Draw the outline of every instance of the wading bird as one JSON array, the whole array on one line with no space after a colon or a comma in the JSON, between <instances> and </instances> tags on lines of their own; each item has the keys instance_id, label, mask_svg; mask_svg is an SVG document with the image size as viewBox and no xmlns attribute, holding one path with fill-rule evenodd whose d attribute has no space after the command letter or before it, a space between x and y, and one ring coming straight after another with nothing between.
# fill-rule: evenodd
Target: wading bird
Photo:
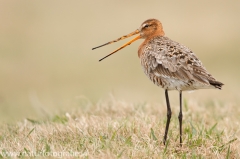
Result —
<instances>
[{"instance_id":1,"label":"wading bird","mask_svg":"<svg viewBox=\"0 0 240 159\"><path fill-rule=\"evenodd\" d=\"M214 88L221 89L223 83L218 81L210 74L207 71L201 62L191 50L185 46L178 43L172 40L165 36L162 25L160 21L156 19L148 19L141 24L140 28L133 32L127 35L121 37L116 40L109 42L94 48L92 50L124 39L134 35L139 34L139 35L111 53L103 58L98 61L100 61L122 49L133 42L139 39L145 39L143 43L139 46L138 51L138 55L144 72L154 84L161 87L165 90L165 94L167 107L167 120L163 141L164 145L166 143L169 126L171 117L171 109L168 94L168 90L178 90L180 99L180 110L178 118L179 119L180 145L182 145L182 117L183 119L182 111L182 91L188 91L192 90Z\"/></svg>"}]
</instances>

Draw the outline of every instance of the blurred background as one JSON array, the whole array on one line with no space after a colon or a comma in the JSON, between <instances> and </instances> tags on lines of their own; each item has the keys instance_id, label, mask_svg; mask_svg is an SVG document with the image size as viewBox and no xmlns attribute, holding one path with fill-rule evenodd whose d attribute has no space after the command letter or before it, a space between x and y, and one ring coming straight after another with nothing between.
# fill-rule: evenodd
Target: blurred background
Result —
<instances>
[{"instance_id":1,"label":"blurred background","mask_svg":"<svg viewBox=\"0 0 240 159\"><path fill-rule=\"evenodd\" d=\"M209 72L217 79L225 84L222 91L216 90L200 90L193 93L183 93L185 99L197 100L201 102L215 100L224 103L232 102L239 104L240 61L240 0L223 1L213 1L203 0L198 2L189 0L181 1L164 1L152 0L143 2L137 1L120 1L104 0L100 1L74 0L70 1L60 0L43 0L39 1L25 0L0 0L0 7L0 121L6 123L27 118L39 119L46 114L52 114L62 111L67 111L80 106L82 102L89 101L93 103L107 99L111 93L117 99L137 103L147 102L165 104L164 91L152 84L143 72L137 54L138 47L143 40L139 40L116 54L99 63L98 60L123 44L129 39L92 51L91 48L116 39L137 29L144 20L151 18L156 18L162 22L166 36L191 48L201 60ZM170 93L171 103L178 106L178 95L175 91ZM158 109L166 109L162 107Z\"/></svg>"}]
</instances>

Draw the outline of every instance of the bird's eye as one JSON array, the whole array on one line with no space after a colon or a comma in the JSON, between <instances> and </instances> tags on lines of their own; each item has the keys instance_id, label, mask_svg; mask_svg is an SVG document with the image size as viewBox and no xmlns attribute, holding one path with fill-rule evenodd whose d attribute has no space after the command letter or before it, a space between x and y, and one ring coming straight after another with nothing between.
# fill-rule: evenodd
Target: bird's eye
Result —
<instances>
[{"instance_id":1,"label":"bird's eye","mask_svg":"<svg viewBox=\"0 0 240 159\"><path fill-rule=\"evenodd\" d=\"M142 27L145 28L147 28L151 25L146 24Z\"/></svg>"}]
</instances>

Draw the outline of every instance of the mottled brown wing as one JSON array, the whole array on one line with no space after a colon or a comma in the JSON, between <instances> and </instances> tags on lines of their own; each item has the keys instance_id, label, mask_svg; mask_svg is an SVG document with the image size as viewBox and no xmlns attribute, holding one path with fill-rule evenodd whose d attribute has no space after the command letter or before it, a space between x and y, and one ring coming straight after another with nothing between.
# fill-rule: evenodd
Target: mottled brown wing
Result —
<instances>
[{"instance_id":1,"label":"mottled brown wing","mask_svg":"<svg viewBox=\"0 0 240 159\"><path fill-rule=\"evenodd\" d=\"M204 67L201 62L190 49L174 41L173 41L166 37L157 37L152 40L146 49L149 51L148 57L152 63L150 68L152 72L153 73L157 76L167 77L176 79L188 82L191 81L197 81L205 84L209 84L209 80L211 81L215 81L215 80L207 71Z\"/></svg>"}]
</instances>

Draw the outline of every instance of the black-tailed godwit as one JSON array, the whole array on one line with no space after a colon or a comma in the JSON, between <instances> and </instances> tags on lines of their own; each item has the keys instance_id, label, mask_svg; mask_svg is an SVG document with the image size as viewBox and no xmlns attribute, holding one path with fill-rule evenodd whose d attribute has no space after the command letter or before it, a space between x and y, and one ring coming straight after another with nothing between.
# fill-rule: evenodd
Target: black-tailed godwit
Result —
<instances>
[{"instance_id":1,"label":"black-tailed godwit","mask_svg":"<svg viewBox=\"0 0 240 159\"><path fill-rule=\"evenodd\" d=\"M223 83L218 81L210 74L207 71L200 60L196 56L189 48L174 41L165 36L162 25L160 21L156 19L148 19L141 24L140 28L133 32L127 35L121 37L116 40L107 43L97 47L93 48L94 49L110 44L137 34L139 35L111 53L103 58L98 61L100 61L122 49L133 42L139 39L145 39L143 43L139 46L138 51L138 56L140 59L142 67L144 72L154 84L161 87L165 90L165 94L167 107L167 120L163 142L165 144L167 137L171 116L172 115L168 94L168 90L178 90L180 99L180 110L178 118L180 126L179 125L180 137L180 145L182 145L182 91L188 91L192 90L214 88L221 89Z\"/></svg>"}]
</instances>

